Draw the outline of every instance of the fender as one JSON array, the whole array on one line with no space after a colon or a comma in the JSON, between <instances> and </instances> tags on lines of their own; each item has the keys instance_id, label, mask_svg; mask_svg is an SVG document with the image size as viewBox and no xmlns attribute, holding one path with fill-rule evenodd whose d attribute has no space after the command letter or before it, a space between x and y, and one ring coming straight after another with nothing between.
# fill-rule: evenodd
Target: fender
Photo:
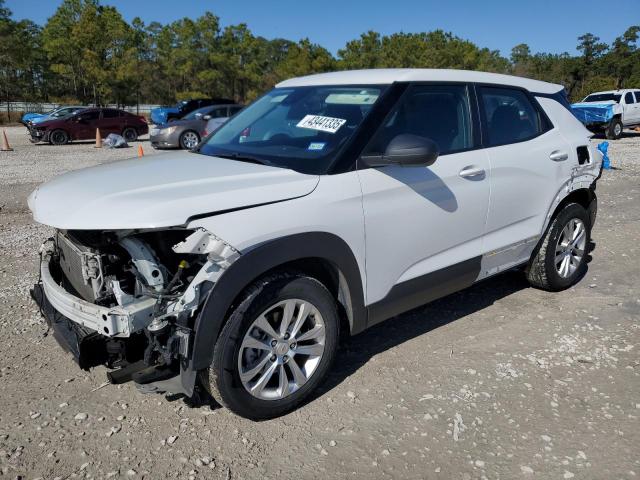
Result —
<instances>
[{"instance_id":1,"label":"fender","mask_svg":"<svg viewBox=\"0 0 640 480\"><path fill-rule=\"evenodd\" d=\"M307 258L317 258L328 261L335 266L344 279L350 300L350 308L347 308L351 333L358 333L366 327L367 319L361 275L355 256L347 243L336 235L324 232L307 232L283 237L263 243L243 253L222 275L216 284L210 291L203 307L195 322L193 348L187 369L194 373L209 366L213 358L214 345L227 316L228 311L239 294L257 278L276 267L292 261Z\"/></svg>"},{"instance_id":2,"label":"fender","mask_svg":"<svg viewBox=\"0 0 640 480\"><path fill-rule=\"evenodd\" d=\"M571 180L566 183L560 190L554 198L547 211L547 214L540 235L544 235L559 205L565 201L570 195L583 191L588 197L587 205L589 210L592 201L596 198L595 189L595 185L598 178L594 179L593 175L587 174ZM596 215L592 215L594 221Z\"/></svg>"}]
</instances>

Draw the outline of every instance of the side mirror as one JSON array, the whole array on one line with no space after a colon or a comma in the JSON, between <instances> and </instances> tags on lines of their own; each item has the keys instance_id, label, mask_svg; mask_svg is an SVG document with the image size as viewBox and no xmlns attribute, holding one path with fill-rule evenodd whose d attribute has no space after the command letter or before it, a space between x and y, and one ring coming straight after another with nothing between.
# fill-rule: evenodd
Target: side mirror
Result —
<instances>
[{"instance_id":1,"label":"side mirror","mask_svg":"<svg viewBox=\"0 0 640 480\"><path fill-rule=\"evenodd\" d=\"M210 115L205 115L201 118L206 121L207 121L211 119L213 117Z\"/></svg>"},{"instance_id":2,"label":"side mirror","mask_svg":"<svg viewBox=\"0 0 640 480\"><path fill-rule=\"evenodd\" d=\"M436 160L439 154L439 149L436 143L430 139L424 137L408 134L399 134L391 140L382 156L376 156L362 157L362 160L368 165L372 167L377 167L390 165L411 166L421 166L426 167L432 165Z\"/></svg>"}]
</instances>

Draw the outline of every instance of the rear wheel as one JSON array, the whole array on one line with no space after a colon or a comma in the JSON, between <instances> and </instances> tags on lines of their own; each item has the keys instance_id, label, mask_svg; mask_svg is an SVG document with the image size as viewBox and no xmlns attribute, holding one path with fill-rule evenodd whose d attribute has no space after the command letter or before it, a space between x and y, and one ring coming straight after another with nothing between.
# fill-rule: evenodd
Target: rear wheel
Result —
<instances>
[{"instance_id":1,"label":"rear wheel","mask_svg":"<svg viewBox=\"0 0 640 480\"><path fill-rule=\"evenodd\" d=\"M623 126L622 122L619 117L614 117L611 121L607 127L606 132L606 138L611 139L617 139L621 138L623 131Z\"/></svg>"},{"instance_id":2,"label":"rear wheel","mask_svg":"<svg viewBox=\"0 0 640 480\"><path fill-rule=\"evenodd\" d=\"M253 419L264 419L276 417L294 409L301 404L326 376L337 350L339 331L339 319L335 300L326 288L315 279L301 275L291 274L279 274L259 281L250 288L225 325L215 345L213 362L207 371L202 372L202 380L205 387L215 399L239 415Z\"/></svg>"},{"instance_id":3,"label":"rear wheel","mask_svg":"<svg viewBox=\"0 0 640 480\"><path fill-rule=\"evenodd\" d=\"M124 139L128 142L132 142L137 140L138 136L138 134L135 128L129 127L123 131L122 135Z\"/></svg>"},{"instance_id":4,"label":"rear wheel","mask_svg":"<svg viewBox=\"0 0 640 480\"><path fill-rule=\"evenodd\" d=\"M49 142L54 145L62 145L67 143L69 139L67 133L63 130L58 129L53 131L52 131L49 136Z\"/></svg>"},{"instance_id":5,"label":"rear wheel","mask_svg":"<svg viewBox=\"0 0 640 480\"><path fill-rule=\"evenodd\" d=\"M200 141L200 137L197 132L191 130L187 130L181 134L180 139L180 144L181 148L186 150L190 150L196 147Z\"/></svg>"},{"instance_id":6,"label":"rear wheel","mask_svg":"<svg viewBox=\"0 0 640 480\"><path fill-rule=\"evenodd\" d=\"M568 288L576 283L586 272L586 260L590 239L591 227L589 214L582 206L572 202L566 206L556 215L536 251L527 269L527 278L533 286L551 291L558 291Z\"/></svg>"}]
</instances>

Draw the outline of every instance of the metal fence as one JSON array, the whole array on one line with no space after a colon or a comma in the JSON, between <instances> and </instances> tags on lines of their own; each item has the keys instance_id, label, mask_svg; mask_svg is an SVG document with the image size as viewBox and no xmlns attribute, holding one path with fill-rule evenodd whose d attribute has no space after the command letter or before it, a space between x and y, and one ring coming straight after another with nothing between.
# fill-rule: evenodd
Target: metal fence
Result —
<instances>
[{"instance_id":1,"label":"metal fence","mask_svg":"<svg viewBox=\"0 0 640 480\"><path fill-rule=\"evenodd\" d=\"M43 113L55 109L63 104L51 103L17 102L2 102L0 105L0 113L34 112L39 113ZM161 105L144 104L128 106L118 106L114 104L109 105L105 105L105 107L120 108L132 113L149 114L152 109L160 106ZM94 105L86 105L90 107Z\"/></svg>"}]
</instances>

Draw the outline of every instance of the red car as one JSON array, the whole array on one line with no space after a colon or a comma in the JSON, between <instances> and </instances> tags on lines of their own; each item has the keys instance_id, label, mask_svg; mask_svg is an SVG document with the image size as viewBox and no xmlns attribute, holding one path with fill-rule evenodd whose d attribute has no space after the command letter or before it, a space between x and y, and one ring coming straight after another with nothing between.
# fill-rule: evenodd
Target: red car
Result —
<instances>
[{"instance_id":1,"label":"red car","mask_svg":"<svg viewBox=\"0 0 640 480\"><path fill-rule=\"evenodd\" d=\"M85 140L94 139L98 128L103 138L112 132L123 136L127 142L134 141L141 135L148 133L148 126L145 118L122 110L110 108L88 108L65 117L49 120L34 125L29 129L32 143L47 142L56 145L65 144L73 140Z\"/></svg>"}]
</instances>

